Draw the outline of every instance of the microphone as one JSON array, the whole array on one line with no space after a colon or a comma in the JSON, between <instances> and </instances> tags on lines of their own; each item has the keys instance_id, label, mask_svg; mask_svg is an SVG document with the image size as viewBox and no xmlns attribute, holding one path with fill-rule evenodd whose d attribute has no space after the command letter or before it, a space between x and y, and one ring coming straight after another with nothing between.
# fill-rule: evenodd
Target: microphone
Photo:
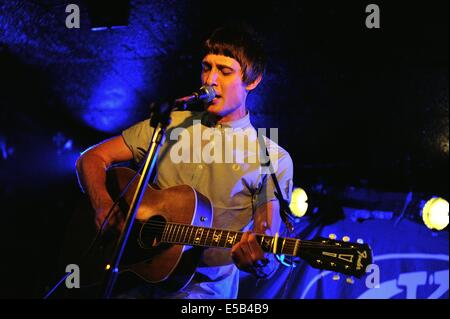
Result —
<instances>
[{"instance_id":1,"label":"microphone","mask_svg":"<svg viewBox=\"0 0 450 319\"><path fill-rule=\"evenodd\" d=\"M186 108L188 104L199 102L207 103L211 101L215 98L216 94L212 86L203 85L198 91L192 93L191 95L179 98L175 100L175 105L184 109Z\"/></svg>"}]
</instances>

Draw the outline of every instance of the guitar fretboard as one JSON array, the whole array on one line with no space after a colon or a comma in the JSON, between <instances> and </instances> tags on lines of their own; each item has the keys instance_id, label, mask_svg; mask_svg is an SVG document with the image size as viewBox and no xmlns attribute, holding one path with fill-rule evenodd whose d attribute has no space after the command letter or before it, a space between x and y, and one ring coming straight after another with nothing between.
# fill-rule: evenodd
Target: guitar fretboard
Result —
<instances>
[{"instance_id":1,"label":"guitar fretboard","mask_svg":"<svg viewBox=\"0 0 450 319\"><path fill-rule=\"evenodd\" d=\"M214 228L208 228L183 224L167 223L164 228L161 239L162 242L195 246L214 247L230 248L240 240L244 232L226 230ZM293 238L287 238L258 234L256 234L257 241L265 252L269 252L294 256L298 255L298 251L300 244L300 240Z\"/></svg>"}]
</instances>

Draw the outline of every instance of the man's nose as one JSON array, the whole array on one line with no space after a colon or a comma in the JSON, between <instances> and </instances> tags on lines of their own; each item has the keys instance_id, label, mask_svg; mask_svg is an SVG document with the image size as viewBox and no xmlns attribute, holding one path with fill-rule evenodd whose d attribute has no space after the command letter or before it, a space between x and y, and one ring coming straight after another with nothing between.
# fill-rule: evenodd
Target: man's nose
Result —
<instances>
[{"instance_id":1,"label":"man's nose","mask_svg":"<svg viewBox=\"0 0 450 319\"><path fill-rule=\"evenodd\" d=\"M206 85L213 86L217 85L218 74L217 71L213 70L211 70L207 75L205 83Z\"/></svg>"}]
</instances>

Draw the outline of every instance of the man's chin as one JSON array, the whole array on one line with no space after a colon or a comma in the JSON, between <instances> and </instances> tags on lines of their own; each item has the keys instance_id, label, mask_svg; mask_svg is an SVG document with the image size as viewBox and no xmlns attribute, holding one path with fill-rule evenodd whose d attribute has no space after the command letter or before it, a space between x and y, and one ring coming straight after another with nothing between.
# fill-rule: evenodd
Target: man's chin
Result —
<instances>
[{"instance_id":1,"label":"man's chin","mask_svg":"<svg viewBox=\"0 0 450 319\"><path fill-rule=\"evenodd\" d=\"M206 111L212 114L219 116L221 116L221 111L217 104L211 104L207 106Z\"/></svg>"}]
</instances>

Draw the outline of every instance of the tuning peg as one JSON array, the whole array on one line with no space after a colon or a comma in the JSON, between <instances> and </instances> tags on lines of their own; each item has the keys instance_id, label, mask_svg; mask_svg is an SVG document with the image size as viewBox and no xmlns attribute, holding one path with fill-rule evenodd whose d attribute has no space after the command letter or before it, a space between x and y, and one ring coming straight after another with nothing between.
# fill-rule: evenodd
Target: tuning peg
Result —
<instances>
[{"instance_id":1,"label":"tuning peg","mask_svg":"<svg viewBox=\"0 0 450 319\"><path fill-rule=\"evenodd\" d=\"M354 282L353 278L352 277L348 277L347 276L346 281L348 284L353 284Z\"/></svg>"},{"instance_id":2,"label":"tuning peg","mask_svg":"<svg viewBox=\"0 0 450 319\"><path fill-rule=\"evenodd\" d=\"M342 239L342 241L347 242L351 241L350 240L350 237L348 236L344 236Z\"/></svg>"},{"instance_id":3,"label":"tuning peg","mask_svg":"<svg viewBox=\"0 0 450 319\"><path fill-rule=\"evenodd\" d=\"M337 273L335 273L332 278L332 280L336 281L340 280L340 275Z\"/></svg>"},{"instance_id":4,"label":"tuning peg","mask_svg":"<svg viewBox=\"0 0 450 319\"><path fill-rule=\"evenodd\" d=\"M360 238L358 238L357 241L358 244L364 244L364 240Z\"/></svg>"},{"instance_id":5,"label":"tuning peg","mask_svg":"<svg viewBox=\"0 0 450 319\"><path fill-rule=\"evenodd\" d=\"M336 234L330 233L328 237L330 237L328 238L333 240L337 238Z\"/></svg>"}]
</instances>

